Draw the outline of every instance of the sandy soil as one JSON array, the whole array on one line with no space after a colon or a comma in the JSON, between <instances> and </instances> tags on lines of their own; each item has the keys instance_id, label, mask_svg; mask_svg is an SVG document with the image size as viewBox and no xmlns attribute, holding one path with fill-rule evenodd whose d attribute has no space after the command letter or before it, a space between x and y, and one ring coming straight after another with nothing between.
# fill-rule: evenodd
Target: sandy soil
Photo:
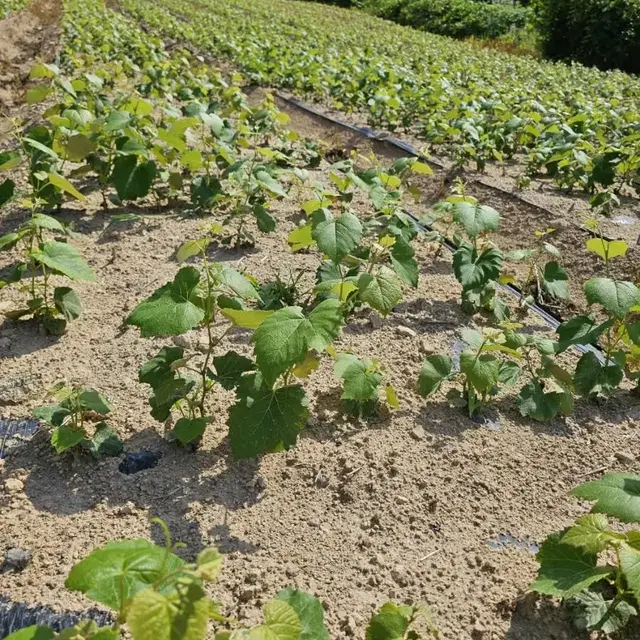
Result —
<instances>
[{"instance_id":1,"label":"sandy soil","mask_svg":"<svg viewBox=\"0 0 640 640\"><path fill-rule=\"evenodd\" d=\"M97 462L77 454L55 457L44 433L12 452L3 465L4 491L1 495L0 548L19 546L33 550L34 559L22 573L4 575L0 592L16 601L39 602L58 608L82 609L88 601L63 589L64 577L74 562L108 539L150 535L149 516L161 516L188 547L184 554L190 558L205 545L218 544L227 555L227 565L215 594L240 619L257 620L260 603L288 584L299 585L322 598L333 635L361 636L370 613L386 599L430 602L444 638L515 638L519 640L582 637L573 631L564 613L523 595L536 570L532 551L494 544L501 533L536 542L585 511L566 492L586 475L603 468L636 472L638 401L624 391L602 405L579 402L574 417L541 425L520 418L510 396L499 400L500 430L479 426L446 405L443 394L426 403L412 392L424 353L449 351L460 328L474 324L457 307L458 288L447 256L434 262L431 246L420 246L421 283L385 322L375 324L363 316L347 327L337 347L383 361L403 403L400 410L367 423L347 418L340 412L339 386L327 362L305 383L312 405L312 418L295 449L251 462L232 463L225 439L224 414L232 399L222 392L214 401L215 423L208 429L201 449L193 453L166 443L146 404L148 390L137 382L137 367L171 340L142 340L136 330L120 327L129 309L175 274L174 252L179 241L195 236L207 220L148 213L146 224L102 235L106 217L92 206L84 211L65 211L64 218L75 220L80 237L74 241L97 273L97 282L77 284L86 310L61 339L44 336L32 322L0 324L3 383L11 389L1 397L0 417L27 417L51 385L61 378L93 385L114 400L112 423L125 441L126 451L147 449L163 453L159 466L131 477L119 474L117 458ZM285 265L313 269L318 256L290 254L284 238L299 218L299 201L290 200L277 205L278 234L260 238L259 247L251 252L212 251L211 258L244 267L261 279L273 278ZM248 351L246 334L237 331L229 340L234 349ZM16 226L21 211L3 215L2 228ZM14 304L18 294L4 289L3 300ZM1 266L6 267L16 256L3 254ZM415 330L415 337L397 329L400 325ZM544 330L535 317L527 322Z\"/></svg>"},{"instance_id":2,"label":"sandy soil","mask_svg":"<svg viewBox=\"0 0 640 640\"><path fill-rule=\"evenodd\" d=\"M30 70L37 60L52 60L58 42L61 5L59 0L37 0L22 11L11 14L0 22L1 35L0 40L0 114L4 115L6 111L22 104L25 84ZM0 126L0 134L4 131Z\"/></svg>"},{"instance_id":3,"label":"sandy soil","mask_svg":"<svg viewBox=\"0 0 640 640\"><path fill-rule=\"evenodd\" d=\"M210 407L216 418L196 453L166 443L147 409L148 388L137 381L137 368L171 339L142 339L134 328L122 329L123 318L142 299L176 274L175 250L182 241L197 236L210 219L144 211L145 223L104 232L108 220L91 197L86 209L65 209L61 218L74 221L80 237L72 241L87 258L97 275L96 283L77 283L85 311L62 338L44 336L35 323L4 321L0 326L0 418L25 418L59 379L95 386L111 398L115 407L110 422L124 440L126 452L148 449L163 454L157 467L129 477L118 472L118 458L98 462L79 454L55 456L43 431L0 463L0 552L17 545L35 554L24 572L2 575L0 593L16 601L47 604L58 610L87 608L89 601L64 589L64 579L71 566L98 545L118 537L160 537L148 519L158 515L168 523L176 539L186 542L185 557L192 558L203 546L217 544L227 557L221 581L212 591L230 615L253 622L259 618L259 605L287 585L297 585L322 598L333 637L363 637L369 615L385 600L430 602L445 640L569 640L589 637L574 630L566 612L524 593L537 568L530 544L567 525L588 509L568 495L569 488L605 470L640 472L637 431L640 401L624 389L602 404L578 401L574 416L540 424L519 417L512 395L498 399L499 430L478 425L445 404L444 391L427 403L413 391L424 354L449 352L461 329L483 321L462 315L448 255L434 261L432 246L418 245L422 281L384 322L362 314L346 328L336 347L382 360L401 400L401 409L364 423L341 413L339 384L326 361L304 384L311 402L311 418L295 449L252 461L232 462L225 438L225 415L233 397L221 391ZM277 234L261 236L255 251L211 250L211 258L244 268L263 281L292 268L315 269L318 256L290 253L284 239L300 218L298 197L273 206L279 223ZM355 144L365 153L366 144L308 121L293 120L294 127L339 149ZM512 206L504 212L507 236L518 227L516 215L535 228L527 210ZM0 234L17 226L25 213L12 208L0 214ZM227 346L248 353L246 332L232 332ZM4 288L0 295L5 307L18 303L18 292ZM12 264L17 255L2 253L0 271ZM527 325L545 331L538 317L526 316ZM431 200L440 188L436 177L425 197ZM524 544L500 543L504 533ZM325 163L312 178L326 180ZM201 337L196 330L186 337L196 343ZM364 199L354 203L362 212Z\"/></svg>"}]
</instances>

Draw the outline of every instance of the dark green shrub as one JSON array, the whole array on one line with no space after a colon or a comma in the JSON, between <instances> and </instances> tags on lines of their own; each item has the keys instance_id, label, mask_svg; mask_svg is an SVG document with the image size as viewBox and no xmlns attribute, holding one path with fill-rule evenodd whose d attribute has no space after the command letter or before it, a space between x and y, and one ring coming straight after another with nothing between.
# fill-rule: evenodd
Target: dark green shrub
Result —
<instances>
[{"instance_id":1,"label":"dark green shrub","mask_svg":"<svg viewBox=\"0 0 640 640\"><path fill-rule=\"evenodd\" d=\"M572 59L587 65L593 65L605 69L617 68L634 73L640 73L640 0L535 0L534 7L536 21L541 35L543 52L548 57L554 59Z\"/></svg>"},{"instance_id":2,"label":"dark green shrub","mask_svg":"<svg viewBox=\"0 0 640 640\"><path fill-rule=\"evenodd\" d=\"M473 37L484 38L495 38L525 26L530 16L528 9L501 4L493 4L468 0L370 0L364 4L368 10L376 15L402 24L434 33L459 38Z\"/></svg>"}]
</instances>

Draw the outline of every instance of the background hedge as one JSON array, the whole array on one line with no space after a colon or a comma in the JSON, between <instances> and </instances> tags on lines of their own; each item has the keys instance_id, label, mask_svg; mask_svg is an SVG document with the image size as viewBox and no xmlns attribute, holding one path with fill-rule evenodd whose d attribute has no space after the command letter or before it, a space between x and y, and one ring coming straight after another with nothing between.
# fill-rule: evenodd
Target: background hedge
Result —
<instances>
[{"instance_id":1,"label":"background hedge","mask_svg":"<svg viewBox=\"0 0 640 640\"><path fill-rule=\"evenodd\" d=\"M604 69L618 68L629 72L640 73L640 0L535 0L534 9L544 55L553 59L572 59L587 65L594 65Z\"/></svg>"},{"instance_id":2,"label":"background hedge","mask_svg":"<svg viewBox=\"0 0 640 640\"><path fill-rule=\"evenodd\" d=\"M495 38L525 26L531 15L527 8L467 0L366 0L365 8L376 15L402 24L434 33L459 38L474 36L481 38Z\"/></svg>"}]
</instances>

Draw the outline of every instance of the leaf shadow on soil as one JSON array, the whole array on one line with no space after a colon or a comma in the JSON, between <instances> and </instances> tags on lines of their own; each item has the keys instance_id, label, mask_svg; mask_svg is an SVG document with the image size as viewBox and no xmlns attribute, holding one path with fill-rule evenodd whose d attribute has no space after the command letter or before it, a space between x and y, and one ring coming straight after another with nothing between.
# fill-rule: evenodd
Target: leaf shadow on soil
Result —
<instances>
[{"instance_id":1,"label":"leaf shadow on soil","mask_svg":"<svg viewBox=\"0 0 640 640\"><path fill-rule=\"evenodd\" d=\"M47 349L54 346L62 337L45 333L41 323L38 319L29 318L16 320L5 319L0 325L0 330L11 330L14 336L11 341L11 345L10 349L0 349L0 360L4 358L18 358L27 354ZM0 280L2 277L2 272L0 272Z\"/></svg>"},{"instance_id":2,"label":"leaf shadow on soil","mask_svg":"<svg viewBox=\"0 0 640 640\"><path fill-rule=\"evenodd\" d=\"M553 419L541 422L522 416L515 406L515 398L509 395L497 399L491 404L487 417L490 421L487 426L468 417L464 409L455 409L445 400L427 400L416 421L428 432L434 435L452 438L461 438L466 430L486 428L492 429L494 420L498 430L502 429L501 417L513 424L528 430L535 434L563 438L571 438L575 436L572 426L564 417L560 416ZM627 391L617 390L602 404L582 397L576 400L574 411L571 417L574 421L578 416L580 426L589 428L590 425L602 425L617 421L616 416L625 416L619 411L627 405L632 404Z\"/></svg>"},{"instance_id":3,"label":"leaf shadow on soil","mask_svg":"<svg viewBox=\"0 0 640 640\"><path fill-rule=\"evenodd\" d=\"M167 442L155 429L149 428L137 433L125 442L125 452L150 451L162 454L157 466L131 475L126 475L117 470L122 458L107 458L98 462L86 454L73 453L57 456L50 447L48 432L41 432L30 442L5 459L5 472L23 469L29 472L23 491L35 509L65 517L91 510L97 519L112 520L114 515L126 515L122 508L129 509L131 503L138 509L147 510L149 517L159 517L167 523L174 540L186 543L186 552L189 556L214 543L224 553L253 554L259 547L232 534L233 512L249 507L260 501L263 488L258 474L259 462L255 460L233 461L226 440L214 449L189 450ZM191 514L191 505L200 503L218 504L221 508L219 522L203 528L195 512ZM151 536L159 544L163 544L163 533L150 525Z\"/></svg>"}]
</instances>

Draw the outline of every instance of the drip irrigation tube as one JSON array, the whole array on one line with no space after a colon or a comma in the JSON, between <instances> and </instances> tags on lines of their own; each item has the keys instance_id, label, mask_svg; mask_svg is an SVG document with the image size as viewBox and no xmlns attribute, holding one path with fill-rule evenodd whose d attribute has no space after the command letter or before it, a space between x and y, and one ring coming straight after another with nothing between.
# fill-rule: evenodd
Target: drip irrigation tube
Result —
<instances>
[{"instance_id":1,"label":"drip irrigation tube","mask_svg":"<svg viewBox=\"0 0 640 640\"><path fill-rule=\"evenodd\" d=\"M442 163L426 157L410 144L399 139L380 134L368 127L359 127L341 120L325 113L295 98L287 97L276 91L276 96L281 100L311 114L340 127L348 129L371 140L387 143L415 157L424 162L444 168ZM528 303L527 307L540 317L549 326L555 330L564 321L560 316L536 303ZM519 300L523 297L519 288L511 284L497 284L500 289L507 292ZM591 350L602 360L600 349L591 345L575 345L576 349L583 354ZM424 231L432 231L431 227L422 223L412 214L408 214L413 220L416 225ZM452 254L458 248L446 237L443 243Z\"/></svg>"}]
</instances>

